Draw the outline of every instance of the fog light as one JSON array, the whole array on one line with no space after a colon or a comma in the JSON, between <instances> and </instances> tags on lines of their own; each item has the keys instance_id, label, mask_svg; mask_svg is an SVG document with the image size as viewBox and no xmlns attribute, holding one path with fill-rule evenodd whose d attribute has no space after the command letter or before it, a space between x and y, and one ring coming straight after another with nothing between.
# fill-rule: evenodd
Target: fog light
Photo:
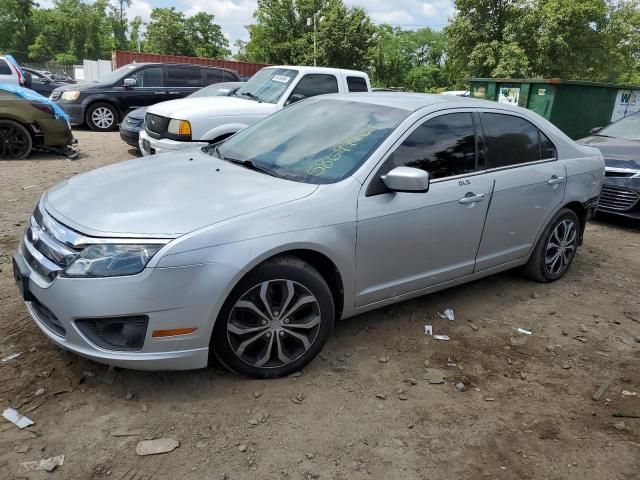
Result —
<instances>
[{"instance_id":1,"label":"fog light","mask_svg":"<svg viewBox=\"0 0 640 480\"><path fill-rule=\"evenodd\" d=\"M89 341L102 348L110 350L123 351L134 351L139 350L143 347L148 323L148 316L130 316L128 317L122 317L91 319L79 319L75 321L76 325Z\"/></svg>"}]
</instances>

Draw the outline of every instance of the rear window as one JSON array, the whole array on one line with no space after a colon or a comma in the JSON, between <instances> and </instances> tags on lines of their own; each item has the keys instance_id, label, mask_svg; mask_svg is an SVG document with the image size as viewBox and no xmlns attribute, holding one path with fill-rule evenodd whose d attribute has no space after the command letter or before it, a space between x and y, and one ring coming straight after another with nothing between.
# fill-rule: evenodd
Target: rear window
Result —
<instances>
[{"instance_id":1,"label":"rear window","mask_svg":"<svg viewBox=\"0 0 640 480\"><path fill-rule=\"evenodd\" d=\"M223 70L209 69L203 69L205 76L205 85L208 85L218 83L225 81L224 74Z\"/></svg>"},{"instance_id":2,"label":"rear window","mask_svg":"<svg viewBox=\"0 0 640 480\"><path fill-rule=\"evenodd\" d=\"M13 73L6 61L4 59L0 59L0 75L13 75Z\"/></svg>"},{"instance_id":3,"label":"rear window","mask_svg":"<svg viewBox=\"0 0 640 480\"><path fill-rule=\"evenodd\" d=\"M348 76L347 81L349 92L368 92L366 81L363 77L358 77Z\"/></svg>"}]
</instances>

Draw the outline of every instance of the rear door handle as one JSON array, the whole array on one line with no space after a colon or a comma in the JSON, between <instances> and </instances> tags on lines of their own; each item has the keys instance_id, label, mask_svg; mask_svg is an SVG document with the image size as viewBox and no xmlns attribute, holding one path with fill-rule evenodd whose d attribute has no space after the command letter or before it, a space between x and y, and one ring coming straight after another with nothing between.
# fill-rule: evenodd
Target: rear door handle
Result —
<instances>
[{"instance_id":1,"label":"rear door handle","mask_svg":"<svg viewBox=\"0 0 640 480\"><path fill-rule=\"evenodd\" d=\"M159 95L163 95L167 92L159 91L155 91L154 94Z\"/></svg>"},{"instance_id":2,"label":"rear door handle","mask_svg":"<svg viewBox=\"0 0 640 480\"><path fill-rule=\"evenodd\" d=\"M558 177L554 175L552 178L547 181L547 185L553 185L551 186L561 184L565 182L565 177Z\"/></svg>"},{"instance_id":3,"label":"rear door handle","mask_svg":"<svg viewBox=\"0 0 640 480\"><path fill-rule=\"evenodd\" d=\"M177 91L169 91L169 94L178 94L181 92Z\"/></svg>"},{"instance_id":4,"label":"rear door handle","mask_svg":"<svg viewBox=\"0 0 640 480\"><path fill-rule=\"evenodd\" d=\"M466 196L460 199L459 202L461 204L469 204L479 202L484 200L485 199L485 195L484 194L480 194L476 195L476 194L471 193Z\"/></svg>"}]
</instances>

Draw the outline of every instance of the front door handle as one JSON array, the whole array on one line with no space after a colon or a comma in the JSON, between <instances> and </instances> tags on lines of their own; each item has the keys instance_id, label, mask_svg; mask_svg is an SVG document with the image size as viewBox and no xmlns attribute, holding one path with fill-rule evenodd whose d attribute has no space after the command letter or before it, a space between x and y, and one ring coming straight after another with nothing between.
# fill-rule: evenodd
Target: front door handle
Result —
<instances>
[{"instance_id":1,"label":"front door handle","mask_svg":"<svg viewBox=\"0 0 640 480\"><path fill-rule=\"evenodd\" d=\"M469 193L464 197L459 200L460 205L461 204L469 204L479 202L484 200L486 195L482 194L478 194L478 195L471 193Z\"/></svg>"},{"instance_id":2,"label":"front door handle","mask_svg":"<svg viewBox=\"0 0 640 480\"><path fill-rule=\"evenodd\" d=\"M552 178L547 181L547 185L553 185L551 186L561 184L565 182L565 177L558 177L554 175Z\"/></svg>"},{"instance_id":3,"label":"front door handle","mask_svg":"<svg viewBox=\"0 0 640 480\"><path fill-rule=\"evenodd\" d=\"M177 91L169 91L169 94L178 94L181 92Z\"/></svg>"}]
</instances>

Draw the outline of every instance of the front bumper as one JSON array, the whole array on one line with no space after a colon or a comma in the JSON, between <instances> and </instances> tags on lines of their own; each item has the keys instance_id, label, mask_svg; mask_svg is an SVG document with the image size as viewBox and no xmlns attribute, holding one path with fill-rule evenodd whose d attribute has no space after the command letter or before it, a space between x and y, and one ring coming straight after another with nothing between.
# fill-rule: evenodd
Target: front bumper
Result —
<instances>
[{"instance_id":1,"label":"front bumper","mask_svg":"<svg viewBox=\"0 0 640 480\"><path fill-rule=\"evenodd\" d=\"M80 125L84 124L85 120L85 106L81 104L60 102L55 102L68 114L71 125Z\"/></svg>"},{"instance_id":2,"label":"front bumper","mask_svg":"<svg viewBox=\"0 0 640 480\"><path fill-rule=\"evenodd\" d=\"M609 176L605 178L603 189L601 193L597 212L633 219L640 220L640 178L620 177L611 177Z\"/></svg>"},{"instance_id":3,"label":"front bumper","mask_svg":"<svg viewBox=\"0 0 640 480\"><path fill-rule=\"evenodd\" d=\"M56 119L50 118L52 119L39 119L33 127L35 137L39 146L50 147L57 147L69 145L76 143L68 124L63 118Z\"/></svg>"},{"instance_id":4,"label":"front bumper","mask_svg":"<svg viewBox=\"0 0 640 480\"><path fill-rule=\"evenodd\" d=\"M203 368L207 366L209 354L209 342L215 319L226 295L226 288L238 274L238 270L223 264L208 264L171 268L148 268L138 275L108 278L69 278L58 276L52 281L37 272L24 255L27 240L23 240L14 258L19 270L15 278L19 280L27 308L36 325L58 346L98 362L125 368L144 370L181 370ZM137 351L119 351L103 348L91 342L81 331L75 321L79 319L98 319L126 317L134 315L146 315L149 320L142 348ZM153 331L190 327L196 329L193 334L159 338L153 336Z\"/></svg>"},{"instance_id":5,"label":"front bumper","mask_svg":"<svg viewBox=\"0 0 640 480\"><path fill-rule=\"evenodd\" d=\"M139 128L132 128L134 129L124 127L123 127L122 123L119 131L121 139L126 143L134 148L139 149L139 136L141 129Z\"/></svg>"},{"instance_id":6,"label":"front bumper","mask_svg":"<svg viewBox=\"0 0 640 480\"><path fill-rule=\"evenodd\" d=\"M143 155L147 156L155 154L183 150L193 149L208 145L208 142L198 142L194 141L190 142L182 142L165 138L161 139L156 139L148 135L144 129L139 132L139 148Z\"/></svg>"}]
</instances>

